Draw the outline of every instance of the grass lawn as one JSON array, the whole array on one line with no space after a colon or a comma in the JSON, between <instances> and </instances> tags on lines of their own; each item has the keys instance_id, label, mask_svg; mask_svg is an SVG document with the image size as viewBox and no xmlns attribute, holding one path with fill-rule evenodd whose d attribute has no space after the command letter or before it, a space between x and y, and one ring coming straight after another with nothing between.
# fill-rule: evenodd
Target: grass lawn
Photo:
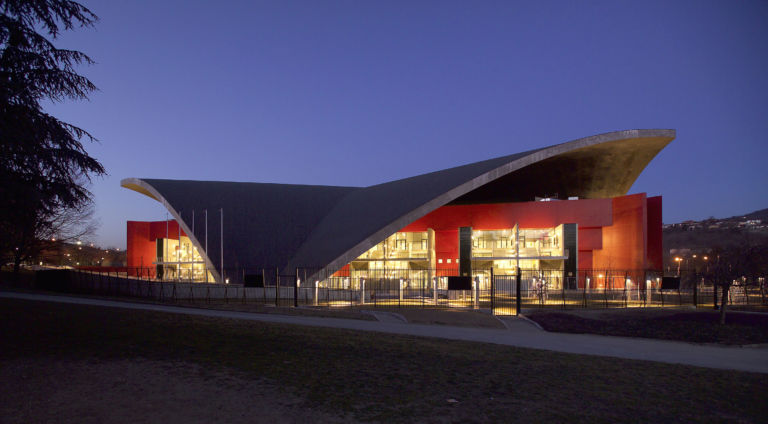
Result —
<instances>
[{"instance_id":1,"label":"grass lawn","mask_svg":"<svg viewBox=\"0 0 768 424\"><path fill-rule=\"evenodd\" d=\"M547 331L571 333L586 333L616 336L652 338L702 343L715 343L733 345L743 345L768 343L768 314L741 313L733 311L727 312L725 325L719 325L719 315L718 311L701 310L630 309L619 310L551 312L543 311L529 313L525 315L539 324Z\"/></svg>"},{"instance_id":2,"label":"grass lawn","mask_svg":"<svg viewBox=\"0 0 768 424\"><path fill-rule=\"evenodd\" d=\"M228 370L256 381L268 381L301 398L304 407L326 412L341 411L359 421L556 422L764 422L768 414L768 375L619 359L568 354L484 344L331 329L314 328L130 310L5 299L0 299L0 360L37 359L54 361L77 360L110 361L184 361L212 369Z\"/></svg>"}]
</instances>

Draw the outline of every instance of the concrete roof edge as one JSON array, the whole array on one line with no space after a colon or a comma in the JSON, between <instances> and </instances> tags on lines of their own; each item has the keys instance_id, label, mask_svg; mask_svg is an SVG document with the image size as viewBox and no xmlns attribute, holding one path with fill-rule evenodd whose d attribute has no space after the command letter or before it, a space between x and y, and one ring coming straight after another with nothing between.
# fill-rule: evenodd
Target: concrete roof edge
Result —
<instances>
[{"instance_id":1,"label":"concrete roof edge","mask_svg":"<svg viewBox=\"0 0 768 424\"><path fill-rule=\"evenodd\" d=\"M216 268L201 244L191 229L172 205L165 198L161 193L150 184L139 178L126 178L121 181L121 186L145 195L161 203L169 212L187 235L204 260L209 272L213 275L215 282L223 283L220 274Z\"/></svg>"},{"instance_id":2,"label":"concrete roof edge","mask_svg":"<svg viewBox=\"0 0 768 424\"><path fill-rule=\"evenodd\" d=\"M323 268L322 272L330 276L330 271L339 269L367 250L374 246L382 240L413 221L471 191L494 180L524 167L543 160L578 149L604 143L629 139L658 138L668 138L670 143L675 137L677 132L673 129L634 129L609 132L581 138L543 148L521 158L516 159L480 175L428 201L417 208L396 219L339 256Z\"/></svg>"}]
</instances>

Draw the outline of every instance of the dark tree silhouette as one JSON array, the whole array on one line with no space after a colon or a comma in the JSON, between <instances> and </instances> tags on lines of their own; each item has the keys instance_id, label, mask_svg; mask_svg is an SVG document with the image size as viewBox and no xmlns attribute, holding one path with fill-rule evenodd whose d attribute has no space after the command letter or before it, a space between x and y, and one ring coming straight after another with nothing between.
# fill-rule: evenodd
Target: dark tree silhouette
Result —
<instances>
[{"instance_id":1,"label":"dark tree silhouette","mask_svg":"<svg viewBox=\"0 0 768 424\"><path fill-rule=\"evenodd\" d=\"M87 55L77 51L56 48L53 42L61 32L79 27L92 27L98 18L90 10L75 2L64 0L0 0L0 200L0 252L13 258L17 271L20 259L27 255L20 250L35 249L36 234L53 231L58 219L65 209L80 210L91 201L91 193L86 189L92 175L104 175L104 169L98 161L87 154L80 140L96 141L84 130L45 113L41 105L44 100L55 102L84 99L97 88L86 78L75 71L77 65L94 63Z\"/></svg>"},{"instance_id":2,"label":"dark tree silhouette","mask_svg":"<svg viewBox=\"0 0 768 424\"><path fill-rule=\"evenodd\" d=\"M715 247L709 255L709 263L704 274L705 278L711 281L716 291L716 305L720 312L720 324L726 324L726 313L729 295L735 283L745 289L750 286L764 287L764 279L768 271L768 262L765 257L768 253L768 246L761 244L753 244L750 239L745 238L743 244L726 248ZM718 290L720 294L719 305L717 303L717 296Z\"/></svg>"}]
</instances>

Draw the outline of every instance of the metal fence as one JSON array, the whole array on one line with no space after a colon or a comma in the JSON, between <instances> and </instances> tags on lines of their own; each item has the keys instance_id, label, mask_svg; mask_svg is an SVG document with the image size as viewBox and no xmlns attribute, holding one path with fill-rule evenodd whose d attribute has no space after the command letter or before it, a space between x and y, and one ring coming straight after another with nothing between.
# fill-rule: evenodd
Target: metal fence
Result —
<instances>
[{"instance_id":1,"label":"metal fence","mask_svg":"<svg viewBox=\"0 0 768 424\"><path fill-rule=\"evenodd\" d=\"M513 315L524 309L626 308L635 307L714 307L715 289L697 274L685 274L666 287L659 272L648 270L581 270L575 275L567 275L557 270L520 270L520 274L499 272L493 269L474 269L471 276L466 276L463 288L451 287L451 279L459 274L457 268L381 270L344 270L327 275L318 269L300 268L287 273L285 269L261 268L249 270L237 270L241 276L238 283L214 284L178 280L166 281L146 277L147 273L129 269L87 270L71 270L66 278L58 277L45 288L71 292L147 298L163 301L208 302L235 302L282 306L301 306L341 308L457 308L489 310L498 315ZM734 283L729 293L729 304L768 308L768 287L763 279L754 284Z\"/></svg>"}]
</instances>

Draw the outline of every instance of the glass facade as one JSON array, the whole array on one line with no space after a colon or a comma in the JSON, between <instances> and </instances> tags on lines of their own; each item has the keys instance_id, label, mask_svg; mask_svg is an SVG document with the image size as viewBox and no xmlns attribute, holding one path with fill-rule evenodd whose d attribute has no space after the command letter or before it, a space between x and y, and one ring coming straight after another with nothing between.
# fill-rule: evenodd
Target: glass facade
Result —
<instances>
[{"instance_id":1,"label":"glass facade","mask_svg":"<svg viewBox=\"0 0 768 424\"><path fill-rule=\"evenodd\" d=\"M349 273L351 278L426 278L426 271L430 266L430 259L433 255L434 247L430 248L430 241L428 232L397 232L363 254L350 263Z\"/></svg>"},{"instance_id":2,"label":"glass facade","mask_svg":"<svg viewBox=\"0 0 768 424\"><path fill-rule=\"evenodd\" d=\"M471 259L473 274L483 290L488 283L491 267L495 275L515 275L518 266L527 271L536 271L540 274L532 284L541 284L543 280L552 288L559 288L563 270L563 265L568 253L563 246L563 225L550 228L514 228L486 230L473 230L471 241ZM458 260L435 263L435 249L434 238L430 236L430 231L421 232L397 232L363 254L350 263L348 276L353 286L356 278L402 278L428 281L434 277L438 278L438 286L446 285L446 275L457 275Z\"/></svg>"},{"instance_id":3,"label":"glass facade","mask_svg":"<svg viewBox=\"0 0 768 424\"><path fill-rule=\"evenodd\" d=\"M189 238L181 235L180 239L173 239L159 238L156 240L157 252L157 259L155 263L157 266L157 273L158 277L164 280L172 280L202 282L214 282L214 278L208 270L202 257L194 246Z\"/></svg>"}]
</instances>

